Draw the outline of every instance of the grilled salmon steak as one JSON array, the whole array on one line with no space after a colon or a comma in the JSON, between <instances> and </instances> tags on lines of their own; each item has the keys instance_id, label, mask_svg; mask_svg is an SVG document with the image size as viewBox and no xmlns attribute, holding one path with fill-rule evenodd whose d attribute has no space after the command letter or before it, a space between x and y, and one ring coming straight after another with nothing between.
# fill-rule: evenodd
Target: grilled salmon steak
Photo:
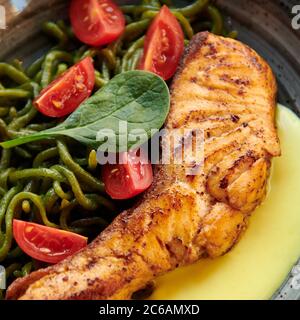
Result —
<instances>
[{"instance_id":1,"label":"grilled salmon steak","mask_svg":"<svg viewBox=\"0 0 300 320\"><path fill-rule=\"evenodd\" d=\"M14 282L7 291L7 299L130 299L132 295L156 277L181 266L193 263L202 258L208 257L215 258L228 252L239 239L247 225L250 214L264 199L272 156L280 156L280 147L274 122L274 116L276 93L276 83L270 67L256 52L238 41L204 32L195 35L185 53L171 89L171 108L166 124L167 129L189 129L204 132L204 148L202 166L188 159L180 164L161 164L156 166L154 182L150 190L146 192L135 207L120 214L108 228L93 242L86 248L56 265L40 270ZM201 168L197 174L189 174L186 169L195 166Z\"/></svg>"}]
</instances>

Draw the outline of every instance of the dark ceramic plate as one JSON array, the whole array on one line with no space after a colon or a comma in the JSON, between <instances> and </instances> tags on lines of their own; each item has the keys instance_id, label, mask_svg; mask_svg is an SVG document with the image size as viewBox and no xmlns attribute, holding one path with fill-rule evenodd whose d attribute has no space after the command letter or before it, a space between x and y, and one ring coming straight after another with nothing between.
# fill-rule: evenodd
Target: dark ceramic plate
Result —
<instances>
[{"instance_id":1,"label":"dark ceramic plate","mask_svg":"<svg viewBox=\"0 0 300 320\"><path fill-rule=\"evenodd\" d=\"M292 28L292 7L300 3L296 0L223 0L216 0L218 6L231 18L226 21L239 31L239 39L253 48L267 60L276 74L279 86L278 101L290 108L300 116L300 31ZM6 7L6 20L7 28L0 31L0 60L16 57L21 57L25 58L25 63L40 55L47 45L45 38L41 37L39 33L41 22L51 19L57 19L64 16L66 12L65 8L68 2L64 0L0 0L0 4ZM300 262L297 267L295 266L280 290L274 294L274 299L300 299L300 290L295 290L291 285L293 277L300 273ZM123 0L122 3L133 3L135 0ZM187 3L192 1L177 0L181 3ZM0 11L0 27L1 25L1 9Z\"/></svg>"}]
</instances>

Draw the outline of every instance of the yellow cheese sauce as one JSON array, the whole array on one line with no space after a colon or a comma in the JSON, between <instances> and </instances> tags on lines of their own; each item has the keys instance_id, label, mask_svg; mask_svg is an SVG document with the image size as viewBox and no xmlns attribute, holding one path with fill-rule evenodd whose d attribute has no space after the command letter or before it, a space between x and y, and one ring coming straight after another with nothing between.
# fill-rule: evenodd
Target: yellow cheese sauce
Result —
<instances>
[{"instance_id":1,"label":"yellow cheese sauce","mask_svg":"<svg viewBox=\"0 0 300 320\"><path fill-rule=\"evenodd\" d=\"M300 120L295 114L285 107L279 105L277 112L277 122L282 151L282 156L273 160L268 194L263 204L254 212L247 230L240 241L231 252L222 257L213 260L205 259L193 265L176 270L158 279L156 290L150 299L269 299L280 286L297 260L300 256L300 125Z\"/></svg>"}]
</instances>

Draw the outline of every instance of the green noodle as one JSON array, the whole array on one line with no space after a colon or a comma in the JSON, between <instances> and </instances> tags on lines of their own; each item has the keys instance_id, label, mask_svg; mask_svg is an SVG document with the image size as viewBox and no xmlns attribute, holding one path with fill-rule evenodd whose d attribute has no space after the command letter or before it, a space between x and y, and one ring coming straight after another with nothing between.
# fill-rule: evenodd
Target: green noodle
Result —
<instances>
[{"instance_id":1,"label":"green noodle","mask_svg":"<svg viewBox=\"0 0 300 320\"><path fill-rule=\"evenodd\" d=\"M151 20L149 19L142 19L142 20L135 22L132 23L126 26L124 35L123 36L123 40L126 41L132 41L137 38L144 34L150 24ZM157 12L158 11L155 11L155 15ZM151 19L153 17L152 15ZM149 12L151 11L146 11Z\"/></svg>"},{"instance_id":2,"label":"green noodle","mask_svg":"<svg viewBox=\"0 0 300 320\"><path fill-rule=\"evenodd\" d=\"M30 78L29 78L21 71L17 69L12 65L5 63L0 63L0 76L3 77L4 75L8 77L12 80L18 84L23 84L30 81Z\"/></svg>"},{"instance_id":3,"label":"green noodle","mask_svg":"<svg viewBox=\"0 0 300 320\"><path fill-rule=\"evenodd\" d=\"M72 55L64 51L61 51L55 50L50 52L46 55L45 60L43 64L43 68L41 76L41 85L43 88L47 86L50 83L53 78L53 67L54 63L58 61L62 61L67 62L71 64L73 62L73 58Z\"/></svg>"},{"instance_id":4,"label":"green noodle","mask_svg":"<svg viewBox=\"0 0 300 320\"><path fill-rule=\"evenodd\" d=\"M47 149L37 154L37 155L33 161L33 168L37 168L42 166L44 162L45 161L51 158L58 156L58 151L57 147L54 147Z\"/></svg>"},{"instance_id":5,"label":"green noodle","mask_svg":"<svg viewBox=\"0 0 300 320\"><path fill-rule=\"evenodd\" d=\"M73 171L76 176L90 188L95 191L104 192L104 183L99 180L93 177L90 173L85 170L73 160L69 152L65 143L61 141L57 141L57 145L60 157L62 161L69 169Z\"/></svg>"},{"instance_id":6,"label":"green noodle","mask_svg":"<svg viewBox=\"0 0 300 320\"><path fill-rule=\"evenodd\" d=\"M208 0L196 0L194 3L184 8L177 9L176 11L182 13L186 18L198 15L207 7L210 1Z\"/></svg>"},{"instance_id":7,"label":"green noodle","mask_svg":"<svg viewBox=\"0 0 300 320\"><path fill-rule=\"evenodd\" d=\"M30 159L32 158L32 154L24 148L22 147L17 147L14 149L17 155L22 158L26 159Z\"/></svg>"},{"instance_id":8,"label":"green noodle","mask_svg":"<svg viewBox=\"0 0 300 320\"><path fill-rule=\"evenodd\" d=\"M136 53L138 49L142 48L144 44L144 37L142 37L137 40L130 46L128 50L125 54L123 58L121 68L121 72L124 72L129 70L130 57L131 58Z\"/></svg>"},{"instance_id":9,"label":"green noodle","mask_svg":"<svg viewBox=\"0 0 300 320\"><path fill-rule=\"evenodd\" d=\"M55 192L57 195L58 196L62 199L69 200L72 198L72 193L70 192L65 192L62 187L60 182L56 180L53 183L53 188Z\"/></svg>"},{"instance_id":10,"label":"green noodle","mask_svg":"<svg viewBox=\"0 0 300 320\"><path fill-rule=\"evenodd\" d=\"M59 42L59 46L64 46L64 44L68 41L68 37L66 33L58 26L58 24L51 22L47 22L43 24L43 31L47 34L55 39Z\"/></svg>"},{"instance_id":11,"label":"green noodle","mask_svg":"<svg viewBox=\"0 0 300 320\"><path fill-rule=\"evenodd\" d=\"M209 15L212 21L212 26L213 24L211 31L212 32L218 35L221 35L223 30L223 19L219 11L216 7L210 5L207 9Z\"/></svg>"}]
</instances>

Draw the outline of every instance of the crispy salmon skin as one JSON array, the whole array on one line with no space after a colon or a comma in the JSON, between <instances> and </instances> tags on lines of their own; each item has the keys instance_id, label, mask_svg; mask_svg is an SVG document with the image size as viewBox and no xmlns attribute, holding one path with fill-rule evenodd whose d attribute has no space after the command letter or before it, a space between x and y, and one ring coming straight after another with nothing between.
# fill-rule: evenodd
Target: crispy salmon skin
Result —
<instances>
[{"instance_id":1,"label":"crispy salmon skin","mask_svg":"<svg viewBox=\"0 0 300 320\"><path fill-rule=\"evenodd\" d=\"M58 264L38 271L13 283L7 291L7 299L130 299L133 293L142 288L156 277L182 265L190 264L204 257L217 257L229 251L238 240L247 226L248 218L253 211L264 199L272 156L280 156L280 147L274 123L276 84L272 71L266 62L254 51L238 41L204 32L195 35L186 51L172 85L171 109L166 124L167 129L200 129L204 134L204 159L201 174L188 176L186 169L191 163L160 165L156 166L154 183L149 191L145 193L137 205L133 208L120 214L108 228L103 232L86 248Z\"/></svg>"}]
</instances>

